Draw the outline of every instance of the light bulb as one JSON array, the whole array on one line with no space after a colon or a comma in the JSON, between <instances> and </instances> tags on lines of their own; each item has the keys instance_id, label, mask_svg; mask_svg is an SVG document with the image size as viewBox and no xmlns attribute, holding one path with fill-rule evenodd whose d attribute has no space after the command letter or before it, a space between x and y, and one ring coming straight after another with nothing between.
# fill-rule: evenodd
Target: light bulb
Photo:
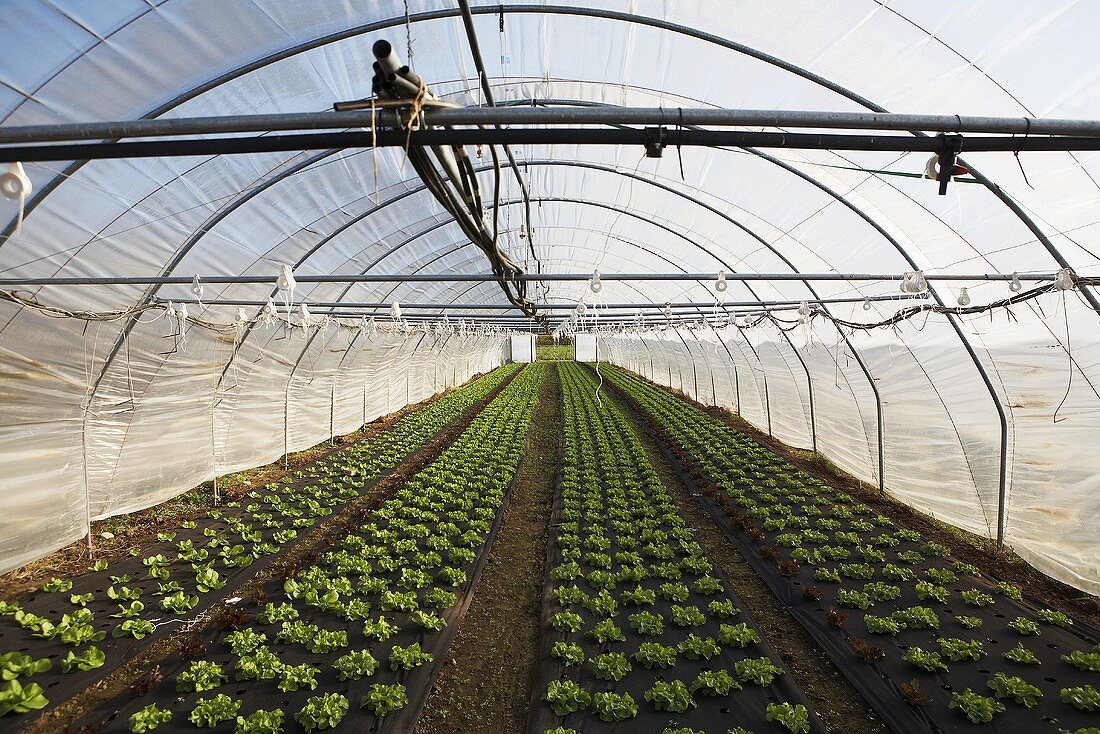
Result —
<instances>
[{"instance_id":1,"label":"light bulb","mask_svg":"<svg viewBox=\"0 0 1100 734\"><path fill-rule=\"evenodd\" d=\"M721 293L726 292L728 288L728 284L724 270L720 270L717 275L717 279L715 285L715 291Z\"/></svg>"},{"instance_id":2,"label":"light bulb","mask_svg":"<svg viewBox=\"0 0 1100 734\"><path fill-rule=\"evenodd\" d=\"M283 264L279 275L276 282L277 288L281 291L293 291L296 286L296 282L292 269L289 265Z\"/></svg>"},{"instance_id":3,"label":"light bulb","mask_svg":"<svg viewBox=\"0 0 1100 734\"><path fill-rule=\"evenodd\" d=\"M1009 284L1009 290L1014 293L1019 292L1022 288L1022 284L1020 280L1018 272L1013 272L1011 280Z\"/></svg>"},{"instance_id":4,"label":"light bulb","mask_svg":"<svg viewBox=\"0 0 1100 734\"><path fill-rule=\"evenodd\" d=\"M866 311L870 311L872 307L871 302L869 298L865 298L863 304L863 310Z\"/></svg>"},{"instance_id":5,"label":"light bulb","mask_svg":"<svg viewBox=\"0 0 1100 734\"><path fill-rule=\"evenodd\" d=\"M264 307L264 314L265 318L270 319L276 318L278 314L277 309L274 302L270 297Z\"/></svg>"},{"instance_id":6,"label":"light bulb","mask_svg":"<svg viewBox=\"0 0 1100 734\"><path fill-rule=\"evenodd\" d=\"M958 297L958 305L962 307L970 306L971 300L966 287L961 287Z\"/></svg>"},{"instance_id":7,"label":"light bulb","mask_svg":"<svg viewBox=\"0 0 1100 734\"><path fill-rule=\"evenodd\" d=\"M587 305L582 301L577 304L576 309L576 314L583 316L587 311Z\"/></svg>"},{"instance_id":8,"label":"light bulb","mask_svg":"<svg viewBox=\"0 0 1100 734\"><path fill-rule=\"evenodd\" d=\"M602 283L600 274L598 270L595 270L589 284L590 290L594 293L598 293L602 291Z\"/></svg>"},{"instance_id":9,"label":"light bulb","mask_svg":"<svg viewBox=\"0 0 1100 734\"><path fill-rule=\"evenodd\" d=\"M1059 290L1071 290L1074 286L1073 277L1069 269L1070 268L1063 268L1057 272L1055 279L1055 287Z\"/></svg>"}]
</instances>

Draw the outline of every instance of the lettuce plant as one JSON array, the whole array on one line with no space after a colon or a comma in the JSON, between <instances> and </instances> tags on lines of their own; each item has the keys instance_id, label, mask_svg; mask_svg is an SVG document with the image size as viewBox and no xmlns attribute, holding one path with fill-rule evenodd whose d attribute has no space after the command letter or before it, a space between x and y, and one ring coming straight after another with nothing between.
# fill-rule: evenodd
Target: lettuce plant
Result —
<instances>
[{"instance_id":1,"label":"lettuce plant","mask_svg":"<svg viewBox=\"0 0 1100 734\"><path fill-rule=\"evenodd\" d=\"M1100 652L1086 653L1080 650L1074 650L1070 654L1061 656L1061 660L1080 670L1093 673L1100 672Z\"/></svg>"},{"instance_id":2,"label":"lettuce plant","mask_svg":"<svg viewBox=\"0 0 1100 734\"><path fill-rule=\"evenodd\" d=\"M964 640L957 638L938 638L937 642L941 647L940 653L953 661L971 660L976 661L986 654L982 643L977 640Z\"/></svg>"},{"instance_id":3,"label":"lettuce plant","mask_svg":"<svg viewBox=\"0 0 1100 734\"><path fill-rule=\"evenodd\" d=\"M644 693L645 700L653 704L654 708L659 711L667 711L671 713L682 713L696 705L687 686L681 680L673 680L668 682L656 681L652 687Z\"/></svg>"},{"instance_id":4,"label":"lettuce plant","mask_svg":"<svg viewBox=\"0 0 1100 734\"><path fill-rule=\"evenodd\" d=\"M10 713L20 714L42 709L49 703L44 694L43 688L37 683L29 683L24 686L16 678L0 684L0 718Z\"/></svg>"},{"instance_id":5,"label":"lettuce plant","mask_svg":"<svg viewBox=\"0 0 1100 734\"><path fill-rule=\"evenodd\" d=\"M592 697L591 707L600 719L606 722L616 722L634 718L637 714L638 708L632 697L628 693L620 694L609 692L597 692Z\"/></svg>"},{"instance_id":6,"label":"lettuce plant","mask_svg":"<svg viewBox=\"0 0 1100 734\"><path fill-rule=\"evenodd\" d=\"M625 654L618 652L613 652L595 656L591 661L594 677L599 680L616 681L621 681L631 669L630 663Z\"/></svg>"},{"instance_id":7,"label":"lettuce plant","mask_svg":"<svg viewBox=\"0 0 1100 734\"><path fill-rule=\"evenodd\" d=\"M173 715L170 710L160 708L154 703L141 709L130 716L128 722L129 731L133 734L144 734L154 730L161 725L170 722Z\"/></svg>"},{"instance_id":8,"label":"lettuce plant","mask_svg":"<svg viewBox=\"0 0 1100 734\"><path fill-rule=\"evenodd\" d=\"M366 709L378 717L383 717L405 706L408 702L405 686L398 684L385 685L377 683L370 686L366 694L360 699L360 706Z\"/></svg>"},{"instance_id":9,"label":"lettuce plant","mask_svg":"<svg viewBox=\"0 0 1100 734\"><path fill-rule=\"evenodd\" d=\"M320 671L307 663L296 665L282 665L277 669L278 685L279 691L288 692L304 689L315 690L317 686L316 676Z\"/></svg>"},{"instance_id":10,"label":"lettuce plant","mask_svg":"<svg viewBox=\"0 0 1100 734\"><path fill-rule=\"evenodd\" d=\"M52 578L42 586L43 591L52 593L67 592L71 590L73 585L72 581L66 579Z\"/></svg>"},{"instance_id":11,"label":"lettuce plant","mask_svg":"<svg viewBox=\"0 0 1100 734\"><path fill-rule=\"evenodd\" d=\"M188 719L199 728L214 728L221 722L234 720L241 705L241 701L235 701L225 694L219 694L210 699L199 698Z\"/></svg>"},{"instance_id":12,"label":"lettuce plant","mask_svg":"<svg viewBox=\"0 0 1100 734\"><path fill-rule=\"evenodd\" d=\"M1002 672L997 672L992 679L986 683L998 699L1011 699L1016 703L1031 708L1038 704L1043 695L1042 691L1037 687L1030 684L1018 676L1005 676Z\"/></svg>"},{"instance_id":13,"label":"lettuce plant","mask_svg":"<svg viewBox=\"0 0 1100 734\"><path fill-rule=\"evenodd\" d=\"M1037 615L1040 621L1047 624L1052 624L1063 628L1071 626L1073 623L1072 619L1062 612L1046 608L1039 610Z\"/></svg>"},{"instance_id":14,"label":"lettuce plant","mask_svg":"<svg viewBox=\"0 0 1100 734\"><path fill-rule=\"evenodd\" d=\"M114 629L112 636L116 638L128 636L138 640L142 639L153 633L154 627L152 623L148 621L139 619L127 619ZM140 602L134 602L134 604L140 604Z\"/></svg>"},{"instance_id":15,"label":"lettuce plant","mask_svg":"<svg viewBox=\"0 0 1100 734\"><path fill-rule=\"evenodd\" d=\"M162 609L176 614L184 614L197 605L199 600L197 596L193 595L187 595L181 591L161 598L160 605Z\"/></svg>"},{"instance_id":16,"label":"lettuce plant","mask_svg":"<svg viewBox=\"0 0 1100 734\"><path fill-rule=\"evenodd\" d=\"M563 716L588 707L592 701L592 696L572 680L557 680L549 682L545 698L556 715Z\"/></svg>"},{"instance_id":17,"label":"lettuce plant","mask_svg":"<svg viewBox=\"0 0 1100 734\"><path fill-rule=\"evenodd\" d=\"M792 734L808 734L810 731L808 711L804 705L794 705L785 702L780 704L769 703L766 708L766 719L770 722L774 722L784 727Z\"/></svg>"},{"instance_id":18,"label":"lettuce plant","mask_svg":"<svg viewBox=\"0 0 1100 734\"><path fill-rule=\"evenodd\" d=\"M676 665L677 652L675 648L665 646L659 643L651 642L640 643L638 650L633 655L634 660L647 669L667 668Z\"/></svg>"},{"instance_id":19,"label":"lettuce plant","mask_svg":"<svg viewBox=\"0 0 1100 734\"><path fill-rule=\"evenodd\" d=\"M719 628L718 641L722 644L731 647L744 648L752 644L758 644L761 640L759 634L742 622L735 625L721 624Z\"/></svg>"},{"instance_id":20,"label":"lettuce plant","mask_svg":"<svg viewBox=\"0 0 1100 734\"><path fill-rule=\"evenodd\" d=\"M713 697L726 696L730 690L741 689L741 685L725 670L720 669L715 671L705 670L700 673L690 687L691 692L698 692L705 696Z\"/></svg>"},{"instance_id":21,"label":"lettuce plant","mask_svg":"<svg viewBox=\"0 0 1100 734\"><path fill-rule=\"evenodd\" d=\"M1069 687L1061 689L1060 694L1061 701L1069 704L1083 711L1095 711L1100 710L1100 692L1090 684L1078 687ZM4 714L0 703L0 715Z\"/></svg>"},{"instance_id":22,"label":"lettuce plant","mask_svg":"<svg viewBox=\"0 0 1100 734\"><path fill-rule=\"evenodd\" d=\"M764 686L770 685L773 679L783 673L782 669L776 666L768 657L739 660L735 663L734 667L736 675L741 682L751 682L757 685Z\"/></svg>"},{"instance_id":23,"label":"lettuce plant","mask_svg":"<svg viewBox=\"0 0 1100 734\"><path fill-rule=\"evenodd\" d=\"M253 651L241 654L236 664L235 680L241 681L246 680L265 680L274 679L281 669L282 665L277 655L266 647L259 647Z\"/></svg>"},{"instance_id":24,"label":"lettuce plant","mask_svg":"<svg viewBox=\"0 0 1100 734\"><path fill-rule=\"evenodd\" d=\"M1002 653L1002 657L1014 663L1030 665L1039 665L1041 661L1030 649L1024 647L1023 643L1018 643L1016 647Z\"/></svg>"},{"instance_id":25,"label":"lettuce plant","mask_svg":"<svg viewBox=\"0 0 1100 734\"><path fill-rule=\"evenodd\" d=\"M957 709L973 723L987 723L993 720L995 714L1005 711L1005 706L994 698L982 696L973 692L969 687L963 693L952 692L949 708Z\"/></svg>"},{"instance_id":26,"label":"lettuce plant","mask_svg":"<svg viewBox=\"0 0 1100 734\"><path fill-rule=\"evenodd\" d=\"M68 673L76 670L83 671L87 671L101 667L105 661L105 654L95 646L91 646L80 655L75 655L72 651L68 651L66 655L61 661L60 665L63 673Z\"/></svg>"},{"instance_id":27,"label":"lettuce plant","mask_svg":"<svg viewBox=\"0 0 1100 734\"><path fill-rule=\"evenodd\" d=\"M940 653L932 651L924 651L922 648L914 646L905 651L902 656L903 660L926 672L948 672L948 667L942 660Z\"/></svg>"},{"instance_id":28,"label":"lettuce plant","mask_svg":"<svg viewBox=\"0 0 1100 734\"><path fill-rule=\"evenodd\" d=\"M237 716L234 734L282 734L283 728L284 712L280 710L266 710L260 709L245 717Z\"/></svg>"},{"instance_id":29,"label":"lettuce plant","mask_svg":"<svg viewBox=\"0 0 1100 734\"><path fill-rule=\"evenodd\" d=\"M53 666L49 658L43 658L36 660L30 656L17 652L0 654L0 681L8 681L31 676L48 671Z\"/></svg>"},{"instance_id":30,"label":"lettuce plant","mask_svg":"<svg viewBox=\"0 0 1100 734\"><path fill-rule=\"evenodd\" d=\"M389 665L390 669L394 671L401 670L410 670L423 664L430 663L434 660L434 656L422 650L419 643L414 643L405 647L397 646L393 647L390 652Z\"/></svg>"},{"instance_id":31,"label":"lettuce plant","mask_svg":"<svg viewBox=\"0 0 1100 734\"><path fill-rule=\"evenodd\" d=\"M192 692L202 692L216 688L229 679L219 664L211 661L200 660L192 662L188 669L178 674L176 678L176 690L183 693Z\"/></svg>"}]
</instances>

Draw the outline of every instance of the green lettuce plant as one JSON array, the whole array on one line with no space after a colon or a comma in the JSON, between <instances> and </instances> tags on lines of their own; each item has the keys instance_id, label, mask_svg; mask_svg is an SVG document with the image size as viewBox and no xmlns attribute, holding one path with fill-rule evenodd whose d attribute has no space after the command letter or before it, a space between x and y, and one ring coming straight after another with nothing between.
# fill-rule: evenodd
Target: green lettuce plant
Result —
<instances>
[{"instance_id":1,"label":"green lettuce plant","mask_svg":"<svg viewBox=\"0 0 1100 734\"><path fill-rule=\"evenodd\" d=\"M161 725L170 722L174 714L169 710L160 708L154 703L143 708L131 715L128 720L129 731L134 734L145 734L156 729Z\"/></svg>"},{"instance_id":2,"label":"green lettuce plant","mask_svg":"<svg viewBox=\"0 0 1100 734\"><path fill-rule=\"evenodd\" d=\"M378 717L383 717L404 707L408 702L405 686L398 684L385 685L377 683L370 686L360 701L360 706L366 709Z\"/></svg>"}]
</instances>

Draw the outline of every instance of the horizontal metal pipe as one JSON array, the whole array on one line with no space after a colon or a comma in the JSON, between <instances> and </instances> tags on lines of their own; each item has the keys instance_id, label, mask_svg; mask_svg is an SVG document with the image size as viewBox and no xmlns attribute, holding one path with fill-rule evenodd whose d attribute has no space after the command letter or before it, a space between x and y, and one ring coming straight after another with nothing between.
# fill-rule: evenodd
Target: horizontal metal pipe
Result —
<instances>
[{"instance_id":1,"label":"horizontal metal pipe","mask_svg":"<svg viewBox=\"0 0 1100 734\"><path fill-rule=\"evenodd\" d=\"M398 129L340 132L239 137L157 140L137 142L57 143L0 147L0 162L57 161L212 155L354 148L489 144L496 145L549 144L588 145L645 145L652 142L653 132L639 128L495 128L473 129L433 128L409 132ZM675 128L664 130L660 140L664 146L702 146L939 153L946 146L940 138L900 135L818 134ZM1100 137L1031 137L967 137L960 152L1081 151L1100 150Z\"/></svg>"},{"instance_id":2,"label":"horizontal metal pipe","mask_svg":"<svg viewBox=\"0 0 1100 734\"><path fill-rule=\"evenodd\" d=\"M347 283L494 282L499 279L494 274L294 274L298 283ZM28 286L174 285L191 285L194 276L120 276L116 277L64 277L0 278L0 288ZM765 273L741 272L723 274L726 281L808 281L892 282L901 280L902 273ZM600 273L601 281L718 281L717 272L699 273L667 273L651 272L629 273ZM997 273L977 274L942 274L924 273L926 280L961 282L985 281L1006 282L1018 277L1020 281L1053 281L1055 273L1022 273L1017 275ZM203 284L274 284L280 276L272 275L198 275ZM525 273L511 279L532 282L585 282L594 276L590 273Z\"/></svg>"},{"instance_id":3,"label":"horizontal metal pipe","mask_svg":"<svg viewBox=\"0 0 1100 734\"><path fill-rule=\"evenodd\" d=\"M476 125L690 125L943 132L958 133L1100 136L1100 120L1045 119L1010 117L777 110L647 108L579 109L543 109L527 107L471 107L455 109L437 109L425 111L425 123L435 126ZM371 110L356 111L246 115L19 126L0 129L0 144L32 143L142 137L156 137L301 130L341 129L372 126ZM397 125L397 114L392 110L375 110L373 118L389 126Z\"/></svg>"},{"instance_id":4,"label":"horizontal metal pipe","mask_svg":"<svg viewBox=\"0 0 1100 734\"><path fill-rule=\"evenodd\" d=\"M785 306L798 307L804 301L809 304L860 303L865 302L923 300L924 296L917 294L898 294L863 297L803 299L799 300L771 300L733 301L722 304L689 301L664 303L642 302L599 304L598 310L601 314L606 310L662 310L669 306L674 309L689 309L711 313L716 309L768 306ZM399 302L401 310L469 310L502 311L517 310L513 304L499 303L484 304L474 303L437 303ZM300 298L296 303L305 303L310 310L320 308L383 310L388 312L393 302L312 301ZM201 302L202 306L263 307L267 302L259 300L214 299ZM572 311L579 304L573 303L535 304L540 311L561 312ZM199 300L193 298L171 299L176 304L201 305ZM169 299L161 298L158 302L162 304L167 303ZM587 304L589 308L596 308L591 304Z\"/></svg>"}]
</instances>

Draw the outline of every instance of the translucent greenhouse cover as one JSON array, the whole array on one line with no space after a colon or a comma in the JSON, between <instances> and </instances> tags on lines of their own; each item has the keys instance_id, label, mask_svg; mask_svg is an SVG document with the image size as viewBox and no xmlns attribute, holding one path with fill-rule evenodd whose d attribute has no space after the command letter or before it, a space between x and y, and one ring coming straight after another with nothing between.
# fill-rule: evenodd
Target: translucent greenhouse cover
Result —
<instances>
[{"instance_id":1,"label":"translucent greenhouse cover","mask_svg":"<svg viewBox=\"0 0 1100 734\"><path fill-rule=\"evenodd\" d=\"M601 356L709 403L725 406L795 447L815 448L845 471L942 520L991 538L1002 518L1005 542L1044 572L1087 591L1100 593L1100 451L1100 349L1094 310L1072 289L989 314L922 316L891 329L840 333L827 319L784 333L772 326L635 330L602 334ZM57 318L5 303L0 311L0 571L14 567L87 534L90 520L150 506L214 476L301 449L499 364L508 334L474 330L447 340L424 330L393 332L351 328L210 330L150 310L137 319L98 321ZM920 174L927 154L688 148L649 160L634 146L514 146L533 199L534 248L545 272L802 272L1052 273L1065 261L1079 276L1100 276L1100 157L1095 153L978 154L964 157L980 182L953 184L944 198ZM826 2L599 0L514 3L474 3L475 22L497 102L655 107L700 107L1100 118L1100 60L1094 38L1100 6L1079 2L872 0ZM484 273L487 263L421 185L399 148L25 164L34 187L18 234L14 202L0 209L2 277L276 274L286 264L297 273ZM483 103L456 3L382 0L255 2L228 0L22 0L0 4L0 118L3 126L326 110L336 101L370 95L370 44L386 37L442 98L464 106ZM867 282L731 282L726 301L854 298L826 306L835 318L869 321L890 315L900 304L860 298L898 293L898 282ZM496 283L300 284L295 301L504 303ZM584 327L599 329L599 302L716 301L706 282L608 282L596 299L582 282L552 282L549 299L594 304ZM187 286L34 287L23 295L61 308L102 311L189 297ZM501 204L507 250L522 262L520 190L509 176ZM204 299L266 300L269 285L206 285ZM190 309L209 323L233 324L236 308L209 304ZM970 286L975 304L1005 297L1005 282ZM961 283L935 281L933 289L953 306ZM491 190L491 169L478 160L483 191Z\"/></svg>"}]
</instances>

